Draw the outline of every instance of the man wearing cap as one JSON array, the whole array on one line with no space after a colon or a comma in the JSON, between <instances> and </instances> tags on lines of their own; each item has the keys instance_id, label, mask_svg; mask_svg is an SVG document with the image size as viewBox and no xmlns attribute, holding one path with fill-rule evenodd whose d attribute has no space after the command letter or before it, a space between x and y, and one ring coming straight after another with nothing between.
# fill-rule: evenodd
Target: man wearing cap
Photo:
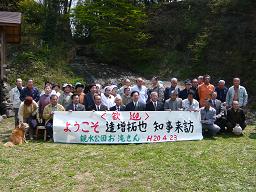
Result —
<instances>
[{"instance_id":1,"label":"man wearing cap","mask_svg":"<svg viewBox=\"0 0 256 192\"><path fill-rule=\"evenodd\" d=\"M195 99L194 98L194 93L191 89L190 92L189 91L187 99L184 99L182 102L182 107L184 110L185 111L199 111L199 102Z\"/></svg>"},{"instance_id":2,"label":"man wearing cap","mask_svg":"<svg viewBox=\"0 0 256 192\"><path fill-rule=\"evenodd\" d=\"M208 136L214 136L220 131L220 127L214 123L216 119L216 110L213 108L212 108L208 99L205 99L203 105L205 106L200 109L201 116L201 120L203 132L203 135Z\"/></svg>"},{"instance_id":3,"label":"man wearing cap","mask_svg":"<svg viewBox=\"0 0 256 192\"><path fill-rule=\"evenodd\" d=\"M79 95L75 94L74 94L71 96L72 102L66 109L66 111L71 111L69 112L74 111L85 111L85 106L79 103Z\"/></svg>"},{"instance_id":4,"label":"man wearing cap","mask_svg":"<svg viewBox=\"0 0 256 192\"><path fill-rule=\"evenodd\" d=\"M186 80L185 83L185 89L183 89L183 90L179 92L179 98L181 98L183 100L188 98L188 93L190 92L191 88L191 81L190 80Z\"/></svg>"},{"instance_id":5,"label":"man wearing cap","mask_svg":"<svg viewBox=\"0 0 256 192\"><path fill-rule=\"evenodd\" d=\"M72 102L71 96L74 94L71 92L72 85L70 84L65 83L63 86L63 92L60 96L58 100L58 103L61 105L65 108L67 108Z\"/></svg>"},{"instance_id":6,"label":"man wearing cap","mask_svg":"<svg viewBox=\"0 0 256 192\"><path fill-rule=\"evenodd\" d=\"M79 97L79 102L80 104L84 104L85 95L84 90L84 85L79 82L78 81L75 85L75 95L76 93Z\"/></svg>"},{"instance_id":7,"label":"man wearing cap","mask_svg":"<svg viewBox=\"0 0 256 192\"><path fill-rule=\"evenodd\" d=\"M178 111L182 109L182 99L180 98L178 98L178 92L174 90L173 90L170 95L170 98L165 101L164 106L164 110L167 111Z\"/></svg>"},{"instance_id":8,"label":"man wearing cap","mask_svg":"<svg viewBox=\"0 0 256 192\"><path fill-rule=\"evenodd\" d=\"M95 104L94 99L94 95L97 94L98 96L98 91L95 84L91 84L89 87L90 91L87 93L85 98L84 103L86 110L89 110L93 108Z\"/></svg>"}]
</instances>

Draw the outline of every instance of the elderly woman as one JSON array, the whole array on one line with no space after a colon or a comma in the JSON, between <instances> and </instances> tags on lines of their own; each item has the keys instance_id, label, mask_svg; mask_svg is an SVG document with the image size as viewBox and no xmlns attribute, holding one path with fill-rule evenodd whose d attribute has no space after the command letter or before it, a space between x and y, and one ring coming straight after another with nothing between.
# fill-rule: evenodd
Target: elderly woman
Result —
<instances>
[{"instance_id":1,"label":"elderly woman","mask_svg":"<svg viewBox=\"0 0 256 192\"><path fill-rule=\"evenodd\" d=\"M34 139L34 135L36 126L37 126L37 122L36 117L38 109L38 104L34 101L32 97L28 96L27 96L24 101L20 104L19 113L18 111L19 122L22 123L24 122L29 124L29 129L28 131L29 135L29 139L32 140Z\"/></svg>"}]
</instances>

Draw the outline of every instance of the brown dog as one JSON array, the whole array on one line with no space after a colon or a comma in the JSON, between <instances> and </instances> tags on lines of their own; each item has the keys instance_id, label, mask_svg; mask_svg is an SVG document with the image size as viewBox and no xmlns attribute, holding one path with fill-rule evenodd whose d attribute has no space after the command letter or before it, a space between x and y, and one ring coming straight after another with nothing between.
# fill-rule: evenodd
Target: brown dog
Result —
<instances>
[{"instance_id":1,"label":"brown dog","mask_svg":"<svg viewBox=\"0 0 256 192\"><path fill-rule=\"evenodd\" d=\"M22 123L18 125L12 132L11 136L9 138L9 142L5 143L4 146L9 147L11 147L15 145L23 144L25 141L26 143L25 138L25 133L26 131L29 127L30 126L26 123Z\"/></svg>"}]
</instances>

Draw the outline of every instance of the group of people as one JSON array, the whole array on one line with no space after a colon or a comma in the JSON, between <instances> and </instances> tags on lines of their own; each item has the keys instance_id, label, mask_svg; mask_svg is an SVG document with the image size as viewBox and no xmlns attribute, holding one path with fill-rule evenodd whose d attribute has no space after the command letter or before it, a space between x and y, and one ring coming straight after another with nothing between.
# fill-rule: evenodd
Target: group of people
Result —
<instances>
[{"instance_id":1,"label":"group of people","mask_svg":"<svg viewBox=\"0 0 256 192\"><path fill-rule=\"evenodd\" d=\"M210 83L211 78L208 74L194 79L184 81L185 87L182 91L178 85L178 78L172 78L170 87L164 87L163 83L157 77L153 77L151 81L151 87L145 87L143 78L137 78L134 86L129 79L125 79L122 86L112 85L106 86L103 90L100 84L90 84L86 92L85 86L78 82L74 85L65 83L62 86L48 82L45 83L44 88L41 92L34 86L33 80L28 80L26 86L24 87L21 79L17 79L16 85L10 92L10 98L15 114L15 124L17 125L22 122L28 123L30 127L27 134L28 139L34 139L36 126L42 123L46 127L48 139L53 140L53 116L55 111L126 111L192 111L200 111L201 115L201 121L204 135L214 136L219 132L233 132L240 135L246 126L244 109L247 105L248 95L245 88L240 85L240 78L233 78L233 86L226 88L224 80L220 80L216 87Z\"/></svg>"}]
</instances>

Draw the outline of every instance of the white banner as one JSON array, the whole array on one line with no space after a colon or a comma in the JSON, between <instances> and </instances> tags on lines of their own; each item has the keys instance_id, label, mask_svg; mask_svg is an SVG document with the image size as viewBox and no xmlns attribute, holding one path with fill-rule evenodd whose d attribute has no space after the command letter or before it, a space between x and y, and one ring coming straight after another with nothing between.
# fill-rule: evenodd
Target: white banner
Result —
<instances>
[{"instance_id":1,"label":"white banner","mask_svg":"<svg viewBox=\"0 0 256 192\"><path fill-rule=\"evenodd\" d=\"M203 139L202 132L202 126L200 122L200 112L178 111L174 111L170 112L166 111L137 111L133 112L107 111L108 112L100 111L77 111L75 112L55 112L53 123L53 131L54 141L63 143L104 144L114 144L137 143L166 142L170 141L193 140L199 140Z\"/></svg>"}]
</instances>

